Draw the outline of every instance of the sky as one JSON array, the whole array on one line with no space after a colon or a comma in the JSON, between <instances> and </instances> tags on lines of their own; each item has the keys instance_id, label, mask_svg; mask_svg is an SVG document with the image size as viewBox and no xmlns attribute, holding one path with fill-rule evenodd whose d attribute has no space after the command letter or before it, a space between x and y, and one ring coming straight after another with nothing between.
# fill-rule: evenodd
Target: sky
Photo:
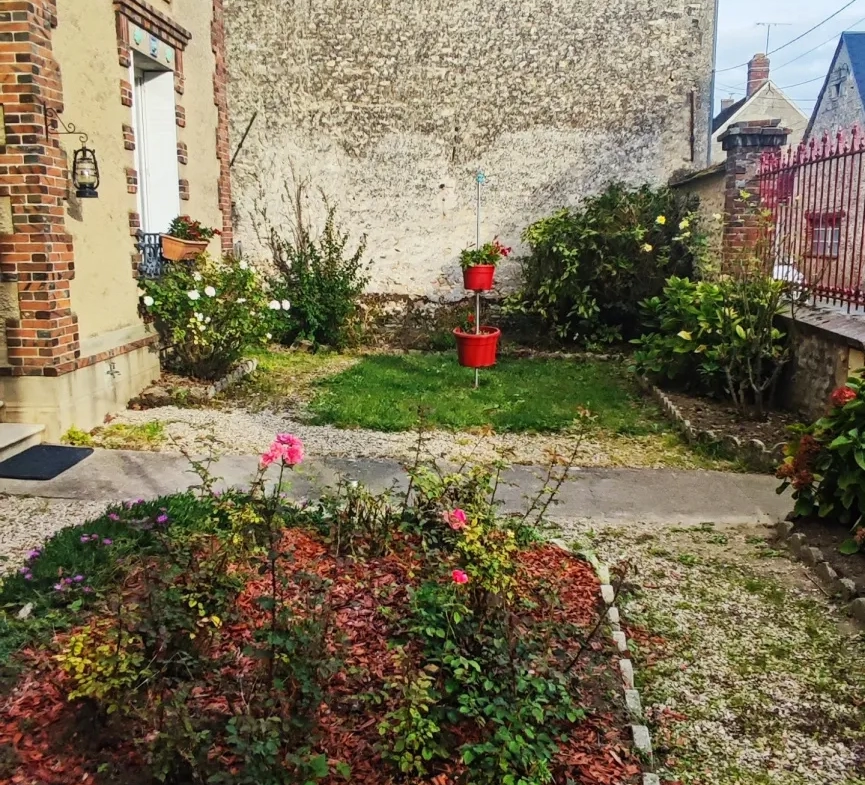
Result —
<instances>
[{"instance_id":1,"label":"sky","mask_svg":"<svg viewBox=\"0 0 865 785\"><path fill-rule=\"evenodd\" d=\"M765 51L767 29L757 24L763 22L779 23L771 28L769 50L778 48L800 35L845 5L850 0L825 0L819 3L812 0L719 0L718 41L716 70L715 109L717 114L720 99L732 96L737 99L744 97L747 67L728 68L745 63L756 53ZM771 55L770 77L809 117L814 106L835 50L840 33L847 30L865 31L865 0L856 0L851 6L800 40Z\"/></svg>"}]
</instances>

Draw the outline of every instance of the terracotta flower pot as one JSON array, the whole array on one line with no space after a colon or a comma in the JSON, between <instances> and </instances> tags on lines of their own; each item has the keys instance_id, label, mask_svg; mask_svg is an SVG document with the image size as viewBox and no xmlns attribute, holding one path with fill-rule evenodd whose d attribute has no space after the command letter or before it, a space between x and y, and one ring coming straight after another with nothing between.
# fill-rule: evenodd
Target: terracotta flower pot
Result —
<instances>
[{"instance_id":1,"label":"terracotta flower pot","mask_svg":"<svg viewBox=\"0 0 865 785\"><path fill-rule=\"evenodd\" d=\"M194 241L178 238L164 233L161 237L162 253L163 257L168 260L177 262L195 259L197 256L206 251L208 245L208 241Z\"/></svg>"},{"instance_id":2,"label":"terracotta flower pot","mask_svg":"<svg viewBox=\"0 0 865 785\"><path fill-rule=\"evenodd\" d=\"M493 288L495 268L495 265L477 265L463 269L464 286L467 290L478 291L486 291Z\"/></svg>"},{"instance_id":3,"label":"terracotta flower pot","mask_svg":"<svg viewBox=\"0 0 865 785\"><path fill-rule=\"evenodd\" d=\"M454 329L453 333L456 338L459 364L464 367L477 368L495 366L498 342L502 332L496 327L483 326L479 334L467 333L460 328Z\"/></svg>"}]
</instances>

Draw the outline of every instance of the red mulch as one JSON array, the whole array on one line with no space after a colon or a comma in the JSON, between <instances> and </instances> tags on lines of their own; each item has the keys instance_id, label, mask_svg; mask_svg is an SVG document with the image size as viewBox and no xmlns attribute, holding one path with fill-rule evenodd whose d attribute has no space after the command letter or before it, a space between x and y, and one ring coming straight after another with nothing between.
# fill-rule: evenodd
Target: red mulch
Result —
<instances>
[{"instance_id":1,"label":"red mulch","mask_svg":"<svg viewBox=\"0 0 865 785\"><path fill-rule=\"evenodd\" d=\"M329 699L320 709L318 752L351 765L352 781L369 785L388 785L396 779L375 749L381 740L377 726L391 706L355 702L354 695L377 690L397 672L397 663L387 644L407 606L408 588L420 564L409 542L388 557L359 560L334 557L312 536L294 528L286 531L283 548L294 556L286 569L314 574L332 581L328 599L335 615L331 645L339 648L345 667L328 685ZM54 785L148 782L134 740L142 731L117 714L106 729L85 726L79 707L66 701L66 678L49 651L24 651L24 671L9 694L0 699L0 783ZM620 708L609 706L609 695L620 690L611 653L596 639L577 665L581 678L581 700L588 717L575 726L555 762L555 782L560 785L570 780L585 785L618 785L637 781L640 769L624 730L625 720ZM552 611L555 623L578 625L585 632L593 627L600 609L598 582L590 565L551 546L540 546L520 553L517 589L522 596L537 595L542 590L558 592L562 605ZM236 602L242 623L226 624L212 651L214 655L232 652L231 675L251 674L258 664L241 653L266 615L255 601L267 591L267 578L253 575ZM225 722L230 715L229 697L203 686L188 698L191 711ZM464 781L465 770L460 760L438 764L433 785L455 785ZM478 737L474 725L448 728L458 740ZM287 602L302 614L297 582L290 582ZM235 762L227 750L214 746L211 759L219 758L229 770ZM114 771L111 776L96 774L98 764L109 762ZM335 775L325 785L345 782Z\"/></svg>"}]
</instances>

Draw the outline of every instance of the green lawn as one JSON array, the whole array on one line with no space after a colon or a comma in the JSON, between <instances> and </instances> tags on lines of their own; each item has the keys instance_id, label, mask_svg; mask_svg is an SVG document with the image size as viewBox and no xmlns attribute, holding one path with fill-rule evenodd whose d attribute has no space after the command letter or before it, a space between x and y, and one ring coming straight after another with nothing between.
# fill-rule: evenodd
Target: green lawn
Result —
<instances>
[{"instance_id":1,"label":"green lawn","mask_svg":"<svg viewBox=\"0 0 865 785\"><path fill-rule=\"evenodd\" d=\"M453 356L441 354L367 356L345 371L318 381L310 409L316 424L332 424L343 428L360 427L383 431L405 431L416 426L419 406L423 406L429 425L460 430L489 425L501 432L549 432L561 430L572 423L579 407L587 407L597 418L597 426L609 432L637 436L668 430L656 408L642 397L620 364L578 359L502 359L494 368L481 371L481 388L473 389L474 371L459 366Z\"/></svg>"}]
</instances>

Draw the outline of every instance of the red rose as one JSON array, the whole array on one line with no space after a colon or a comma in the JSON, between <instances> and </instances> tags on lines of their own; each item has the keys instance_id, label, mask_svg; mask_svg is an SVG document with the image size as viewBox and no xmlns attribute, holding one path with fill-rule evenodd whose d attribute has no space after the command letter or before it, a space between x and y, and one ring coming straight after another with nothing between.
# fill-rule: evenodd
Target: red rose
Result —
<instances>
[{"instance_id":1,"label":"red rose","mask_svg":"<svg viewBox=\"0 0 865 785\"><path fill-rule=\"evenodd\" d=\"M853 400L857 398L857 392L849 387L845 386L837 389L830 395L830 400L833 405L837 407L842 407Z\"/></svg>"}]
</instances>

